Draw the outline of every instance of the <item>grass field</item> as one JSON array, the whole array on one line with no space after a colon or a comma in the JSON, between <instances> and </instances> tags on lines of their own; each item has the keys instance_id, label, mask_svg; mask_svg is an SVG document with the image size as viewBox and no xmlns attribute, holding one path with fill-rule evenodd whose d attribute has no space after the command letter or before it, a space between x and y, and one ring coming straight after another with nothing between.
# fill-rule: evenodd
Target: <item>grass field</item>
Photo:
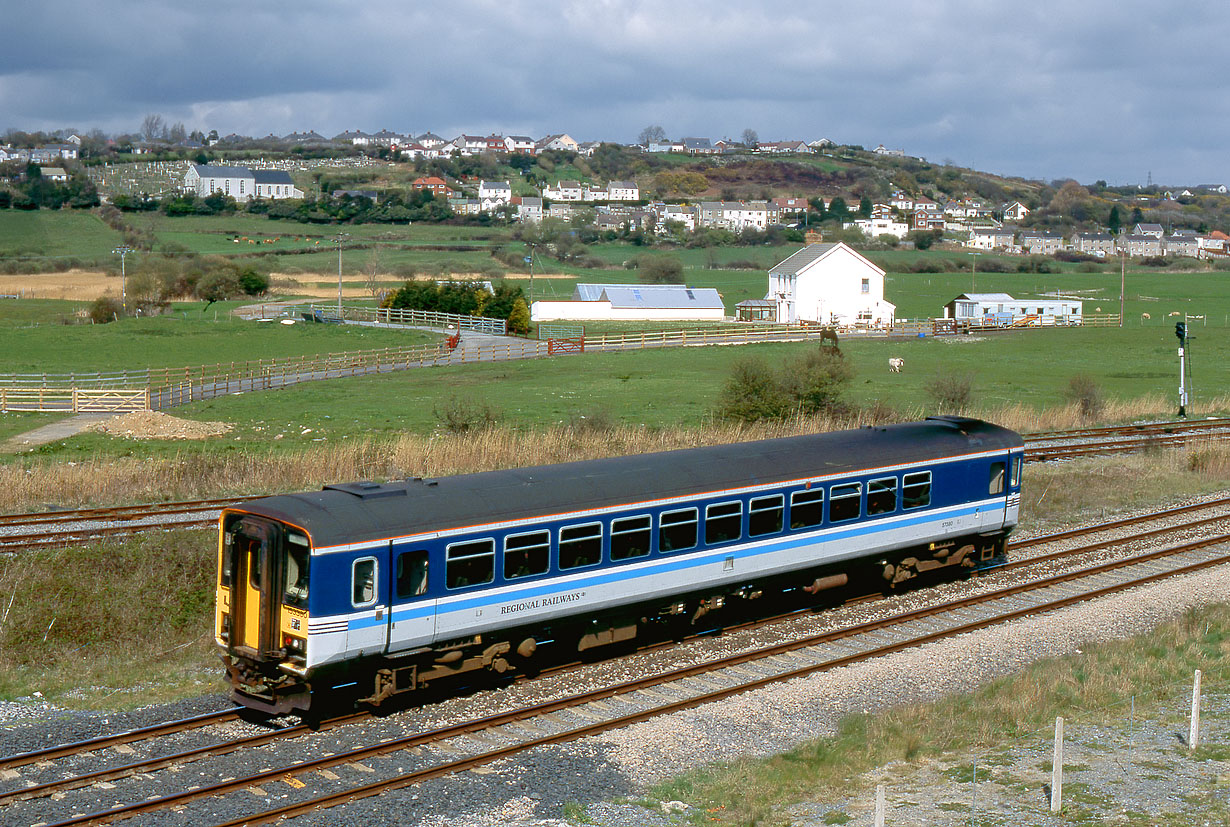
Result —
<instances>
[{"instance_id":1,"label":"grass field","mask_svg":"<svg viewBox=\"0 0 1230 827\"><path fill-rule=\"evenodd\" d=\"M0 259L27 257L101 259L111 256L111 252L121 240L120 235L91 213L78 211L18 210L0 210Z\"/></svg>"}]
</instances>

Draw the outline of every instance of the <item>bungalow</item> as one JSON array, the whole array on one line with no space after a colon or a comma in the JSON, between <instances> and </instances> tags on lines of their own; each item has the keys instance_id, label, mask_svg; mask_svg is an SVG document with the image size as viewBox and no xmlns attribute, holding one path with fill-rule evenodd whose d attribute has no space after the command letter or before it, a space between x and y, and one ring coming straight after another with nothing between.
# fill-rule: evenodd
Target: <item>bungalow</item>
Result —
<instances>
[{"instance_id":1,"label":"bungalow","mask_svg":"<svg viewBox=\"0 0 1230 827\"><path fill-rule=\"evenodd\" d=\"M759 142L754 150L758 153L762 153L781 154L786 153L809 154L814 151L805 141L780 141L776 142Z\"/></svg>"},{"instance_id":2,"label":"bungalow","mask_svg":"<svg viewBox=\"0 0 1230 827\"><path fill-rule=\"evenodd\" d=\"M536 321L569 320L654 320L663 321L708 320L719 321L725 319L725 308L720 294L714 288L694 288L683 285L615 284L577 284L571 301L535 301L531 307L531 320Z\"/></svg>"},{"instance_id":3,"label":"bungalow","mask_svg":"<svg viewBox=\"0 0 1230 827\"><path fill-rule=\"evenodd\" d=\"M713 146L708 138L686 137L682 139L683 151L690 155L707 154L717 154L720 150Z\"/></svg>"}]
</instances>

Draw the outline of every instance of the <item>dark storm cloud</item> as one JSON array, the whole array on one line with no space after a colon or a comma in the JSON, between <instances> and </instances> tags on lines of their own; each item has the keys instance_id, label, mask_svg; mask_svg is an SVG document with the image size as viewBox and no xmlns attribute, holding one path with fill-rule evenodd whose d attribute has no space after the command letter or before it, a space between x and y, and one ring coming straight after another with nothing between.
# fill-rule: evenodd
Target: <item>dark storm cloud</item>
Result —
<instances>
[{"instance_id":1,"label":"dark storm cloud","mask_svg":"<svg viewBox=\"0 0 1230 827\"><path fill-rule=\"evenodd\" d=\"M256 135L314 129L329 136L345 129L531 134L565 131L579 139L632 140L646 124L661 124L671 136L736 136L750 126L764 139L817 138L906 149L908 153L1031 177L1142 181L1151 170L1155 180L1189 183L1223 178L1220 140L1230 115L1218 82L1226 69L1213 3L1094 2L1014 4L952 0L859 4L809 3L765 6L724 0L692 5L639 0L459 0L444 5L372 0L366 3L143 0L113 4L19 0L0 35L0 128L136 130L147 113L195 128Z\"/></svg>"}]
</instances>

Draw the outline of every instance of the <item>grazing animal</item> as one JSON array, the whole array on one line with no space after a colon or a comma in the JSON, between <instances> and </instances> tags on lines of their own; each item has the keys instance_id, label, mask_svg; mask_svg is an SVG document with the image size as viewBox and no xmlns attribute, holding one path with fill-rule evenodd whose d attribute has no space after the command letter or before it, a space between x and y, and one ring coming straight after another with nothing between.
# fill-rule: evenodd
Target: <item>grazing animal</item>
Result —
<instances>
[{"instance_id":1,"label":"grazing animal","mask_svg":"<svg viewBox=\"0 0 1230 827\"><path fill-rule=\"evenodd\" d=\"M889 359L889 371L895 373L900 373L902 368L904 365L904 359L899 357L893 357Z\"/></svg>"},{"instance_id":2,"label":"grazing animal","mask_svg":"<svg viewBox=\"0 0 1230 827\"><path fill-rule=\"evenodd\" d=\"M1141 319L1144 320L1149 320L1151 319L1151 315L1149 313L1145 312L1141 314Z\"/></svg>"},{"instance_id":3,"label":"grazing animal","mask_svg":"<svg viewBox=\"0 0 1230 827\"><path fill-rule=\"evenodd\" d=\"M826 328L821 331L821 345L826 345L831 344L832 347L839 347L838 338L836 330L832 328Z\"/></svg>"},{"instance_id":4,"label":"grazing animal","mask_svg":"<svg viewBox=\"0 0 1230 827\"><path fill-rule=\"evenodd\" d=\"M1177 311L1175 311L1168 313L1169 318L1170 317L1175 317L1181 315L1181 313Z\"/></svg>"}]
</instances>

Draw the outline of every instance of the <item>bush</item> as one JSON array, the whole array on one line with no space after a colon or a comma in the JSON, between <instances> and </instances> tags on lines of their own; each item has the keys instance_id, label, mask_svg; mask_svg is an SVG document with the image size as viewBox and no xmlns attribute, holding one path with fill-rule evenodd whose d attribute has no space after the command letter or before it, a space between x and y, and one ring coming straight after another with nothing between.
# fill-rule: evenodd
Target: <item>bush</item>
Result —
<instances>
[{"instance_id":1,"label":"bush","mask_svg":"<svg viewBox=\"0 0 1230 827\"><path fill-rule=\"evenodd\" d=\"M736 362L720 396L715 414L718 418L746 422L784 419L795 414L835 413L841 411L840 395L854 374L838 349L819 348L788 361L776 372L761 358L742 359Z\"/></svg>"},{"instance_id":2,"label":"bush","mask_svg":"<svg viewBox=\"0 0 1230 827\"><path fill-rule=\"evenodd\" d=\"M514 301L512 309L507 318L506 327L508 332L517 335L526 335L530 332L531 324L531 316L524 297L518 296Z\"/></svg>"},{"instance_id":3,"label":"bush","mask_svg":"<svg viewBox=\"0 0 1230 827\"><path fill-rule=\"evenodd\" d=\"M449 433L460 434L470 433L488 429L496 425L499 419L499 413L488 404L452 396L433 407L433 413L439 426Z\"/></svg>"},{"instance_id":4,"label":"bush","mask_svg":"<svg viewBox=\"0 0 1230 827\"><path fill-rule=\"evenodd\" d=\"M1093 378L1086 374L1077 374L1070 378L1065 394L1069 401L1076 403L1084 420L1095 420L1101 413L1104 407L1104 401L1101 388Z\"/></svg>"},{"instance_id":5,"label":"bush","mask_svg":"<svg viewBox=\"0 0 1230 827\"><path fill-rule=\"evenodd\" d=\"M123 309L120 301L109 297L100 297L90 304L88 312L90 318L94 323L101 324L113 321L123 314Z\"/></svg>"},{"instance_id":6,"label":"bush","mask_svg":"<svg viewBox=\"0 0 1230 827\"><path fill-rule=\"evenodd\" d=\"M784 419L792 413L795 407L777 377L764 359L756 357L740 359L733 364L731 376L727 379L720 397L716 414L719 418L745 422L752 422L767 419Z\"/></svg>"},{"instance_id":7,"label":"bush","mask_svg":"<svg viewBox=\"0 0 1230 827\"><path fill-rule=\"evenodd\" d=\"M935 403L939 413L945 414L962 412L969 409L973 400L973 392L974 376L970 374L940 374L935 377L927 389L929 395Z\"/></svg>"},{"instance_id":8,"label":"bush","mask_svg":"<svg viewBox=\"0 0 1230 827\"><path fill-rule=\"evenodd\" d=\"M786 392L802 413L809 414L833 412L839 408L840 395L853 376L853 371L839 349L826 347L810 351L790 361L784 366L781 382Z\"/></svg>"},{"instance_id":9,"label":"bush","mask_svg":"<svg viewBox=\"0 0 1230 827\"><path fill-rule=\"evenodd\" d=\"M643 282L651 284L683 284L683 269L682 264L677 258L665 256L644 257L638 261L639 278Z\"/></svg>"},{"instance_id":10,"label":"bush","mask_svg":"<svg viewBox=\"0 0 1230 827\"><path fill-rule=\"evenodd\" d=\"M259 272L251 267L247 267L239 274L238 281L239 285L245 294L252 296L258 296L264 294L268 289L270 285L270 280L268 275Z\"/></svg>"}]
</instances>

